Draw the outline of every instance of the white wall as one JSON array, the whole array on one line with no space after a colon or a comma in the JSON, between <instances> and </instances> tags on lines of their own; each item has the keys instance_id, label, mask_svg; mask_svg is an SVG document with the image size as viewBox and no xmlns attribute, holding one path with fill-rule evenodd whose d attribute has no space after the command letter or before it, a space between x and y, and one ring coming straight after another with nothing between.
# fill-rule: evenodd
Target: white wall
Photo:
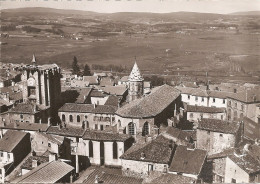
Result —
<instances>
[{"instance_id":1,"label":"white wall","mask_svg":"<svg viewBox=\"0 0 260 184\"><path fill-rule=\"evenodd\" d=\"M227 106L227 99L220 98L210 97L209 100L209 106L212 107L219 107L222 108L220 107L226 108ZM213 99L215 99L215 103L214 100ZM224 104L223 102L224 99Z\"/></svg>"}]
</instances>

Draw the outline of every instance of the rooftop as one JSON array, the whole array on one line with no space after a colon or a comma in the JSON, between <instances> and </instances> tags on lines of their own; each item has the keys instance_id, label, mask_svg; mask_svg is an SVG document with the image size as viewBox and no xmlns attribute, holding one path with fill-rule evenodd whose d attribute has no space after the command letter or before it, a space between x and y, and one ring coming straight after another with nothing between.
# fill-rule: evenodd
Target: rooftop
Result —
<instances>
[{"instance_id":1,"label":"rooftop","mask_svg":"<svg viewBox=\"0 0 260 184\"><path fill-rule=\"evenodd\" d=\"M100 141L98 140L107 141L125 141L131 138L131 136L126 134L113 133L109 133L102 131L87 130L84 135L83 138L84 139L91 140L95 140Z\"/></svg>"},{"instance_id":2,"label":"rooftop","mask_svg":"<svg viewBox=\"0 0 260 184\"><path fill-rule=\"evenodd\" d=\"M169 171L174 172L178 172L182 173L199 175L200 173L206 157L207 152L205 150L195 149L188 149L188 147L180 145L178 145L176 150L171 164L169 170Z\"/></svg>"},{"instance_id":3,"label":"rooftop","mask_svg":"<svg viewBox=\"0 0 260 184\"><path fill-rule=\"evenodd\" d=\"M116 112L117 108L117 106L107 105L97 105L96 108L93 109L92 112L98 114L114 114Z\"/></svg>"},{"instance_id":4,"label":"rooftop","mask_svg":"<svg viewBox=\"0 0 260 184\"><path fill-rule=\"evenodd\" d=\"M169 144L169 140L165 138L164 140L152 140L151 142L144 144L138 148L136 149L130 149L125 152L120 158L122 159L129 160L141 161L146 162L160 163L167 164L170 162L172 153L172 149Z\"/></svg>"},{"instance_id":5,"label":"rooftop","mask_svg":"<svg viewBox=\"0 0 260 184\"><path fill-rule=\"evenodd\" d=\"M160 113L165 109L175 100L179 97L180 93L179 91L174 88L170 86L165 84L154 89L152 93L140 99L135 100L125 105L117 110L116 113L117 114L122 117L138 118L153 117L154 117Z\"/></svg>"},{"instance_id":6,"label":"rooftop","mask_svg":"<svg viewBox=\"0 0 260 184\"><path fill-rule=\"evenodd\" d=\"M101 87L100 89L107 93L111 95L123 96L126 92L127 91L127 87L124 85L118 85L116 86L111 86Z\"/></svg>"},{"instance_id":7,"label":"rooftop","mask_svg":"<svg viewBox=\"0 0 260 184\"><path fill-rule=\"evenodd\" d=\"M20 177L13 181L15 183L54 183L58 182L58 181L69 173L75 169L71 166L61 161L54 161L50 162L44 163L35 168L24 175Z\"/></svg>"},{"instance_id":8,"label":"rooftop","mask_svg":"<svg viewBox=\"0 0 260 184\"><path fill-rule=\"evenodd\" d=\"M98 81L99 77L97 76L83 76L83 81L87 82L85 81L89 82L89 85L98 85L99 83L99 79Z\"/></svg>"},{"instance_id":9,"label":"rooftop","mask_svg":"<svg viewBox=\"0 0 260 184\"><path fill-rule=\"evenodd\" d=\"M64 128L60 128L57 126L52 126L48 128L47 133L47 134L51 134L63 136L74 137L82 137L84 134L86 130L82 129L83 128L69 127L67 126L66 128L62 127Z\"/></svg>"},{"instance_id":10,"label":"rooftop","mask_svg":"<svg viewBox=\"0 0 260 184\"><path fill-rule=\"evenodd\" d=\"M4 134L4 135L2 139L0 139L0 150L3 151L8 152L12 152L13 150L28 133L19 131L9 130Z\"/></svg>"},{"instance_id":11,"label":"rooftop","mask_svg":"<svg viewBox=\"0 0 260 184\"><path fill-rule=\"evenodd\" d=\"M67 103L63 105L59 110L59 112L72 112L87 113L91 113L94 109L94 105L92 104L83 104L71 103Z\"/></svg>"},{"instance_id":12,"label":"rooftop","mask_svg":"<svg viewBox=\"0 0 260 184\"><path fill-rule=\"evenodd\" d=\"M38 112L37 107L36 105L30 104L20 103L22 104L18 104L12 107L9 111L11 113L21 113L30 114L34 114Z\"/></svg>"},{"instance_id":13,"label":"rooftop","mask_svg":"<svg viewBox=\"0 0 260 184\"><path fill-rule=\"evenodd\" d=\"M225 112L225 108L209 107L201 106L197 106L187 105L187 112L196 112L211 113L223 113Z\"/></svg>"},{"instance_id":14,"label":"rooftop","mask_svg":"<svg viewBox=\"0 0 260 184\"><path fill-rule=\"evenodd\" d=\"M34 131L39 131L39 130L43 132L46 132L49 126L48 124L31 123L22 122L14 123L16 122L11 122L11 123L4 126L2 125L0 128L5 129L23 130Z\"/></svg>"},{"instance_id":15,"label":"rooftop","mask_svg":"<svg viewBox=\"0 0 260 184\"><path fill-rule=\"evenodd\" d=\"M77 90L79 93L79 97L78 95L77 99L75 103L84 103L86 99L86 97L88 97L89 96L92 89L93 88L78 88Z\"/></svg>"},{"instance_id":16,"label":"rooftop","mask_svg":"<svg viewBox=\"0 0 260 184\"><path fill-rule=\"evenodd\" d=\"M230 134L234 134L238 132L240 125L239 123L224 121L225 120L211 119L201 119L201 121L199 121L199 124L198 129L207 130L215 132L218 132Z\"/></svg>"},{"instance_id":17,"label":"rooftop","mask_svg":"<svg viewBox=\"0 0 260 184\"><path fill-rule=\"evenodd\" d=\"M121 97L115 96L116 95L113 95L109 96L104 105L109 105L113 106L118 107L118 103L119 105L121 101Z\"/></svg>"},{"instance_id":18,"label":"rooftop","mask_svg":"<svg viewBox=\"0 0 260 184\"><path fill-rule=\"evenodd\" d=\"M45 163L49 161L49 158L48 157L40 156L31 156L22 164L21 168L24 169L32 170L33 169L32 165L32 161L35 160L37 161L38 165L43 164L41 163Z\"/></svg>"},{"instance_id":19,"label":"rooftop","mask_svg":"<svg viewBox=\"0 0 260 184\"><path fill-rule=\"evenodd\" d=\"M107 96L107 94L105 92L101 91L94 89L96 90L92 90L90 94L90 97L99 97L103 98Z\"/></svg>"},{"instance_id":20,"label":"rooftop","mask_svg":"<svg viewBox=\"0 0 260 184\"><path fill-rule=\"evenodd\" d=\"M129 76L128 80L131 81L143 81L144 80L143 77L142 77L139 69L136 62L135 63Z\"/></svg>"}]
</instances>

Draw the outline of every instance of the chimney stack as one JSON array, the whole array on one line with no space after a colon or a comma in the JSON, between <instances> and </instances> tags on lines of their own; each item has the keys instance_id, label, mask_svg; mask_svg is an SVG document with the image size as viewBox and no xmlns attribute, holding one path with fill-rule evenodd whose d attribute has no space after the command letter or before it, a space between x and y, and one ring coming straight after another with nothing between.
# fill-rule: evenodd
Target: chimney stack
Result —
<instances>
[{"instance_id":1,"label":"chimney stack","mask_svg":"<svg viewBox=\"0 0 260 184\"><path fill-rule=\"evenodd\" d=\"M49 116L48 118L48 126L50 126L51 125L50 118Z\"/></svg>"},{"instance_id":2,"label":"chimney stack","mask_svg":"<svg viewBox=\"0 0 260 184\"><path fill-rule=\"evenodd\" d=\"M38 161L33 159L32 162L32 168L36 168L38 165Z\"/></svg>"}]
</instances>

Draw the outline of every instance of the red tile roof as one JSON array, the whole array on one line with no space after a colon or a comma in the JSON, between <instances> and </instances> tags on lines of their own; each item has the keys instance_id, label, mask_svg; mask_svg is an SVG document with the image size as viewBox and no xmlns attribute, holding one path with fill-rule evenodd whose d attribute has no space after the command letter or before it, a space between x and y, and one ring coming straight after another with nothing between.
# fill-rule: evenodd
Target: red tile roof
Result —
<instances>
[{"instance_id":1,"label":"red tile roof","mask_svg":"<svg viewBox=\"0 0 260 184\"><path fill-rule=\"evenodd\" d=\"M14 107L9 110L9 113L21 113L30 114L34 114L38 112L39 112L37 106L36 107L36 112L35 110L35 106L31 104L30 104L20 103L22 104L18 104L14 106Z\"/></svg>"},{"instance_id":2,"label":"red tile roof","mask_svg":"<svg viewBox=\"0 0 260 184\"><path fill-rule=\"evenodd\" d=\"M10 152L14 151L13 150L27 134L30 134L28 133L19 131L9 130L4 134L4 135L2 139L0 139L0 151Z\"/></svg>"},{"instance_id":3,"label":"red tile roof","mask_svg":"<svg viewBox=\"0 0 260 184\"><path fill-rule=\"evenodd\" d=\"M50 134L65 136L72 137L82 137L84 134L86 130L82 129L83 128L69 127L58 129L60 128L56 126L52 126L48 128L47 133Z\"/></svg>"},{"instance_id":4,"label":"red tile roof","mask_svg":"<svg viewBox=\"0 0 260 184\"><path fill-rule=\"evenodd\" d=\"M199 121L199 124L198 129L206 130L216 132L226 133L229 134L233 134L237 133L240 127L240 125L239 123L231 122L215 119L201 119L201 121Z\"/></svg>"},{"instance_id":5,"label":"red tile roof","mask_svg":"<svg viewBox=\"0 0 260 184\"><path fill-rule=\"evenodd\" d=\"M195 149L188 149L188 147L180 145L178 145L176 150L171 164L169 170L171 172L177 172L189 174L199 175L200 173L206 157L207 152L205 150Z\"/></svg>"},{"instance_id":6,"label":"red tile roof","mask_svg":"<svg viewBox=\"0 0 260 184\"><path fill-rule=\"evenodd\" d=\"M87 140L108 141L125 141L131 138L131 136L126 134L113 133L109 133L102 131L87 130L84 135L83 138L83 139Z\"/></svg>"},{"instance_id":7,"label":"red tile roof","mask_svg":"<svg viewBox=\"0 0 260 184\"><path fill-rule=\"evenodd\" d=\"M92 104L83 104L71 103L67 103L65 104L57 111L62 112L72 112L87 113L91 113L94 109L94 105Z\"/></svg>"},{"instance_id":8,"label":"red tile roof","mask_svg":"<svg viewBox=\"0 0 260 184\"><path fill-rule=\"evenodd\" d=\"M180 93L179 91L172 87L168 85L163 85L153 89L152 93L140 99L135 100L125 105L117 110L116 113L117 114L122 117L135 118L155 117L156 116L169 106L174 100L179 97Z\"/></svg>"},{"instance_id":9,"label":"red tile roof","mask_svg":"<svg viewBox=\"0 0 260 184\"><path fill-rule=\"evenodd\" d=\"M48 124L31 123L21 122L17 122L19 123L12 123L8 124L5 126L2 125L0 128L5 129L23 130L34 131L38 131L40 130L42 132L46 132L49 126Z\"/></svg>"},{"instance_id":10,"label":"red tile roof","mask_svg":"<svg viewBox=\"0 0 260 184\"><path fill-rule=\"evenodd\" d=\"M96 108L95 107L92 111L92 113L99 114L114 114L117 110L117 106L105 105L97 105Z\"/></svg>"}]
</instances>

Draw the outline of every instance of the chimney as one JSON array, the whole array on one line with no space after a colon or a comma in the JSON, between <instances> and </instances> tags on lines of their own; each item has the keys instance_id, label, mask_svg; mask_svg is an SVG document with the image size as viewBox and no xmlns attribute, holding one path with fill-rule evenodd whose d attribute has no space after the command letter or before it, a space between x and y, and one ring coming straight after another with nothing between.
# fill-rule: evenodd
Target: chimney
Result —
<instances>
[{"instance_id":1,"label":"chimney","mask_svg":"<svg viewBox=\"0 0 260 184\"><path fill-rule=\"evenodd\" d=\"M42 120L40 118L39 120L39 124L42 124Z\"/></svg>"},{"instance_id":2,"label":"chimney","mask_svg":"<svg viewBox=\"0 0 260 184\"><path fill-rule=\"evenodd\" d=\"M38 161L33 159L32 162L32 168L36 168L38 165Z\"/></svg>"},{"instance_id":3,"label":"chimney","mask_svg":"<svg viewBox=\"0 0 260 184\"><path fill-rule=\"evenodd\" d=\"M70 183L73 183L73 175L71 173L70 178Z\"/></svg>"},{"instance_id":4,"label":"chimney","mask_svg":"<svg viewBox=\"0 0 260 184\"><path fill-rule=\"evenodd\" d=\"M57 154L51 154L50 152L49 157L49 162L56 161L57 159Z\"/></svg>"},{"instance_id":5,"label":"chimney","mask_svg":"<svg viewBox=\"0 0 260 184\"><path fill-rule=\"evenodd\" d=\"M99 176L97 174L95 177L95 181L94 182L95 184L99 183Z\"/></svg>"},{"instance_id":6,"label":"chimney","mask_svg":"<svg viewBox=\"0 0 260 184\"><path fill-rule=\"evenodd\" d=\"M51 124L50 119L52 118L48 117L48 126L52 125Z\"/></svg>"}]
</instances>

